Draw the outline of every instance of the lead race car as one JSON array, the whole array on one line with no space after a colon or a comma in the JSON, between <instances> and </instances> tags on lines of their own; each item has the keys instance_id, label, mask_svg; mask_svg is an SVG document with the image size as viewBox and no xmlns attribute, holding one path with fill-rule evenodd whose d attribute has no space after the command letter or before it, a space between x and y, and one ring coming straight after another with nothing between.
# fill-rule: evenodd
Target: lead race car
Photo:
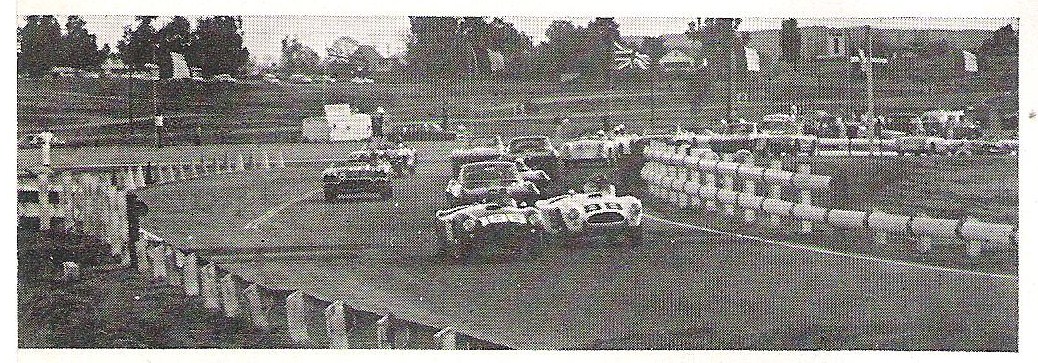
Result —
<instances>
[{"instance_id":1,"label":"lead race car","mask_svg":"<svg viewBox=\"0 0 1038 363\"><path fill-rule=\"evenodd\" d=\"M467 204L485 199L493 192L500 189L510 197L524 202L531 203L541 197L541 192L536 182L545 182L551 179L545 172L539 170L532 170L520 171L519 164L507 161L486 161L462 165L457 178L450 181L446 190L453 206Z\"/></svg>"},{"instance_id":2,"label":"lead race car","mask_svg":"<svg viewBox=\"0 0 1038 363\"><path fill-rule=\"evenodd\" d=\"M520 207L515 200L508 196L507 191L500 189L481 203L460 206L435 212L437 223L436 230L439 256L458 262L465 262L478 252L487 255L495 255L502 251L514 256L525 252L531 255L538 255L544 244L544 217L536 207Z\"/></svg>"},{"instance_id":3,"label":"lead race car","mask_svg":"<svg viewBox=\"0 0 1038 363\"><path fill-rule=\"evenodd\" d=\"M466 164L485 161L501 159L505 152L505 146L499 136L478 136L474 137L466 137L466 147L452 150L450 155L453 172L458 172L461 167Z\"/></svg>"},{"instance_id":4,"label":"lead race car","mask_svg":"<svg viewBox=\"0 0 1038 363\"><path fill-rule=\"evenodd\" d=\"M620 237L624 245L634 247L642 244L642 205L640 200L633 196L617 196L613 185L601 183L589 183L585 188L584 193L577 193L573 191L567 194L535 202L535 207L541 211L546 219L546 230L564 243L576 238L605 238L613 243Z\"/></svg>"},{"instance_id":5,"label":"lead race car","mask_svg":"<svg viewBox=\"0 0 1038 363\"><path fill-rule=\"evenodd\" d=\"M322 173L322 180L324 184L324 190L325 200L330 202L346 196L353 196L376 195L384 200L391 198L393 194L393 188L386 169L368 162L360 161L349 161L344 166L326 168Z\"/></svg>"}]
</instances>

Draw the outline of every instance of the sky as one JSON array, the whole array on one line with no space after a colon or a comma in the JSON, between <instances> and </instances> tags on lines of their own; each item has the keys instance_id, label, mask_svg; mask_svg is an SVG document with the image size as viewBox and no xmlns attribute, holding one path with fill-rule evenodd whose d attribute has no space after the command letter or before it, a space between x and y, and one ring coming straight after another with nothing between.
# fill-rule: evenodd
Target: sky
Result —
<instances>
[{"instance_id":1,"label":"sky","mask_svg":"<svg viewBox=\"0 0 1038 363\"><path fill-rule=\"evenodd\" d=\"M244 43L258 63L276 62L280 55L280 41L286 36L298 37L300 41L324 56L326 48L341 36L350 36L361 44L373 45L384 57L404 51L410 23L406 16L358 16L250 15L243 17ZM1018 20L1013 18L797 18L800 26L824 25L836 27L870 25L881 28L920 29L996 29L1008 24L1013 24L1014 28L1019 29ZM622 35L654 36L684 32L693 18L673 17L615 17ZM123 33L123 27L135 23L134 16L104 15L84 15L88 30L98 36L98 46L108 43L114 48ZM594 17L502 16L505 20L514 24L516 28L531 37L535 45L545 40L545 30L555 20L568 20L578 25L586 25ZM782 18L745 18L739 30L777 29L781 27ZM158 18L156 25L157 29L170 20L169 16ZM59 21L64 27L66 15L58 15ZM199 16L185 16L194 23ZM19 18L18 25L24 25L24 18Z\"/></svg>"}]
</instances>

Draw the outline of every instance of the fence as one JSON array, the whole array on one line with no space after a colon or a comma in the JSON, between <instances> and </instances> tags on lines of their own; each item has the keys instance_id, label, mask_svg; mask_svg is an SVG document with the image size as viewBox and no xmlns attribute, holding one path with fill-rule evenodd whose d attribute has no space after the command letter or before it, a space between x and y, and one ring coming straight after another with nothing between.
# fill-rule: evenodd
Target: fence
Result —
<instances>
[{"instance_id":1,"label":"fence","mask_svg":"<svg viewBox=\"0 0 1038 363\"><path fill-rule=\"evenodd\" d=\"M137 189L220 174L259 169L285 168L285 161L280 152L272 163L269 152L260 154L227 156L222 161L208 162L204 160L158 165L100 165L69 167L57 173L60 184L51 183L54 170L40 169L19 176L18 218L39 218L41 231L58 230L102 239L110 246L112 255L122 257L122 267L130 267L133 260L140 275L181 289L186 296L198 296L206 308L227 317L245 319L264 331L285 330L293 343L305 347L349 348L351 339L362 320L370 320L376 333L375 344L380 348L430 348L429 341L438 349L499 348L495 344L472 338L451 327L434 328L396 318L391 313L383 313L375 319L358 319L359 315L374 314L354 309L341 300L326 301L301 291L280 291L259 283L249 281L220 267L217 262L207 260L200 252L181 248L142 228L131 234L131 225L135 226L140 207L135 204ZM55 217L63 219L61 227L50 224ZM55 193L38 193L42 189Z\"/></svg>"},{"instance_id":2,"label":"fence","mask_svg":"<svg viewBox=\"0 0 1038 363\"><path fill-rule=\"evenodd\" d=\"M832 193L834 186L831 177L811 174L810 164L802 163L796 166L796 172L784 171L780 160L772 159L768 167L757 167L753 154L746 150L732 154L719 154L709 149L696 148L692 143L667 143L656 139L644 149L646 163L640 174L648 185L650 194L682 209L702 206L708 212L716 211L718 204L722 204L726 215L733 216L736 208L743 209L745 223L755 223L757 213L767 214L769 226L777 226L784 217L797 224L801 233L811 233L813 224L822 223L839 230L856 230L872 234L876 243L885 244L889 235L897 235L916 239L916 251L927 254L935 244L965 245L968 257L976 257L983 251L1017 249L1017 226L983 222L974 218L952 219L931 218L925 215L906 216L886 213L878 210L868 211L843 210L812 205L812 197L818 193ZM788 201L781 199L783 188L792 188L800 193L797 201ZM757 186L767 186L766 196L758 196ZM736 180L741 182L742 190L736 190Z\"/></svg>"}]
</instances>

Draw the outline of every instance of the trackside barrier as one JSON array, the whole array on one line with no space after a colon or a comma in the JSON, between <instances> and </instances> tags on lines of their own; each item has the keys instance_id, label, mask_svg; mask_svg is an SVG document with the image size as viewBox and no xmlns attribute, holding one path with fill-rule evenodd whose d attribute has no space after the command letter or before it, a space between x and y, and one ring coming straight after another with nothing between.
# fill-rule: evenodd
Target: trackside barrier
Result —
<instances>
[{"instance_id":1,"label":"trackside barrier","mask_svg":"<svg viewBox=\"0 0 1038 363\"><path fill-rule=\"evenodd\" d=\"M278 326L286 327L293 342L308 347L348 348L350 338L356 331L356 310L341 301L326 302L296 290L282 300L274 290L221 269L219 265L206 259L196 251L183 249L142 228L137 228L135 238L129 238L129 200L127 192L152 186L217 173L225 168L215 162L209 165L202 160L188 163L150 166L156 184L146 184L145 167L134 165L115 167L116 171L107 174L62 172L59 178L45 178L60 182L56 186L45 182L46 189L57 193L57 199L47 195L37 203L19 203L19 215L25 217L32 204L40 205L44 202L56 211L54 215L65 218L63 225L82 233L97 237L112 245L114 252L123 254L125 260L131 254L136 255L138 271L155 282L182 288L186 296L200 296L204 307L223 316L250 320L257 327L269 331ZM415 329L421 325L403 320L387 313L374 324L379 348L414 348ZM435 347L445 349L467 349L478 341L450 327L442 328L429 327L428 333L439 331L434 337ZM269 151L264 151L265 156L252 164L253 168L266 169L269 164ZM31 192L35 183L19 181L19 191ZM278 151L277 168L283 167L284 159L282 153ZM226 167L235 170L237 165L228 162Z\"/></svg>"},{"instance_id":2,"label":"trackside barrier","mask_svg":"<svg viewBox=\"0 0 1038 363\"><path fill-rule=\"evenodd\" d=\"M680 200L703 201L705 210L710 211L710 202L769 214L769 225L777 225L781 218L789 218L799 223L798 230L802 233L810 233L814 224L825 224L840 230L859 230L872 233L876 244L885 244L889 235L898 235L919 239L915 249L920 253L926 253L936 244L966 245L967 256L975 257L983 251L1015 249L1017 244L1017 228L1010 225L983 222L969 217L960 220L931 218L925 215L909 216L890 214L880 211L865 212L834 209L811 205L812 192L830 190L830 177L810 175L810 165L805 163L798 165L798 174L775 169L781 166L780 162L772 161L768 169L751 166L747 167L706 157L712 151L669 145L655 142L644 150L647 162L640 175L649 185L648 190L651 195L678 207L695 206L696 202L683 204ZM741 170L751 170L748 180L772 185L766 197L758 196L755 186L744 185L742 191L736 191L731 183L725 182L719 186L711 178L685 177L698 172L736 177L744 175ZM799 188L800 193L797 203L781 200L781 187ZM685 197L675 197L676 192Z\"/></svg>"},{"instance_id":3,"label":"trackside barrier","mask_svg":"<svg viewBox=\"0 0 1038 363\"><path fill-rule=\"evenodd\" d=\"M891 139L861 138L821 138L811 135L770 135L764 134L742 135L684 135L646 135L641 138L663 142L673 145L686 144L699 148L712 148L719 152L733 152L739 149L747 149L754 152L786 153L792 155L800 154L840 156L893 156L907 154L948 154L971 150L976 145L974 140L956 139L949 139L927 136L904 136ZM1007 151L1012 154L1018 149L1019 141L1011 139L997 141L993 143L997 149Z\"/></svg>"}]
</instances>

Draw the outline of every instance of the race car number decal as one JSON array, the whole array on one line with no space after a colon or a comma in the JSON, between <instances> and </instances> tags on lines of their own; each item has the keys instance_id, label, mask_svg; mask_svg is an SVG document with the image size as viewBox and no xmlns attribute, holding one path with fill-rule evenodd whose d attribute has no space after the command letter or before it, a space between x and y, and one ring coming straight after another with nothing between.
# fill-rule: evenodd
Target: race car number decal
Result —
<instances>
[{"instance_id":1,"label":"race car number decal","mask_svg":"<svg viewBox=\"0 0 1038 363\"><path fill-rule=\"evenodd\" d=\"M603 204L605 209L623 210L622 205L618 203L608 202L601 204L590 204L584 205L584 212L588 213L603 209Z\"/></svg>"},{"instance_id":2,"label":"race car number decal","mask_svg":"<svg viewBox=\"0 0 1038 363\"><path fill-rule=\"evenodd\" d=\"M482 217L478 219L482 225L487 225L497 223L504 223L508 222L519 223L525 223L526 219L524 215L513 213L508 213L504 214L496 214Z\"/></svg>"}]
</instances>

